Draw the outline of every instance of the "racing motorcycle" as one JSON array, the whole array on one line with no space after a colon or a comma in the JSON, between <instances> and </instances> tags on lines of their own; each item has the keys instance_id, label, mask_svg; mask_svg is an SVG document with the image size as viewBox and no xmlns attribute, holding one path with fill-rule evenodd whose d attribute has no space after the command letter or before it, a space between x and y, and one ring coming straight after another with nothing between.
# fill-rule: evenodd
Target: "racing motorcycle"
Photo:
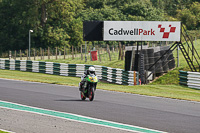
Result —
<instances>
[{"instance_id":1,"label":"racing motorcycle","mask_svg":"<svg viewBox=\"0 0 200 133\"><path fill-rule=\"evenodd\" d=\"M98 80L97 76L93 74L89 74L91 75L87 75L85 78L85 82L86 81L84 85L80 91L80 95L82 100L86 100L84 99L89 98L90 101L93 101L95 92L96 90L96 88Z\"/></svg>"}]
</instances>

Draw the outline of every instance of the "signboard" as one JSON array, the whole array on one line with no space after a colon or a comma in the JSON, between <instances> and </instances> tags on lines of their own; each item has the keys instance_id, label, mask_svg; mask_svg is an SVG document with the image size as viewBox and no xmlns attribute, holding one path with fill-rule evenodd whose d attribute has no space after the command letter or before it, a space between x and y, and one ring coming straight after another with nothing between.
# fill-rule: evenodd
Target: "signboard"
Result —
<instances>
[{"instance_id":1,"label":"signboard","mask_svg":"<svg viewBox=\"0 0 200 133\"><path fill-rule=\"evenodd\" d=\"M104 29L103 40L106 41L180 41L181 27L181 22L158 21L104 21Z\"/></svg>"},{"instance_id":2,"label":"signboard","mask_svg":"<svg viewBox=\"0 0 200 133\"><path fill-rule=\"evenodd\" d=\"M84 21L83 24L83 40L86 41L103 41L103 32L102 34L103 30L103 21Z\"/></svg>"}]
</instances>

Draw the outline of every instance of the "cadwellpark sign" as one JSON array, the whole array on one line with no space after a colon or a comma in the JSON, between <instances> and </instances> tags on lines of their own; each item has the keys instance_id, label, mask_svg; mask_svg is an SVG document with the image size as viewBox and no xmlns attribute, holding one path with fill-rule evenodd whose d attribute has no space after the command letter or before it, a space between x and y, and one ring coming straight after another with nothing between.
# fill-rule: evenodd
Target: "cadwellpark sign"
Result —
<instances>
[{"instance_id":1,"label":"cadwellpark sign","mask_svg":"<svg viewBox=\"0 0 200 133\"><path fill-rule=\"evenodd\" d=\"M104 31L103 37L104 41L180 41L181 26L181 22L158 21L157 21L104 21L103 31Z\"/></svg>"}]
</instances>

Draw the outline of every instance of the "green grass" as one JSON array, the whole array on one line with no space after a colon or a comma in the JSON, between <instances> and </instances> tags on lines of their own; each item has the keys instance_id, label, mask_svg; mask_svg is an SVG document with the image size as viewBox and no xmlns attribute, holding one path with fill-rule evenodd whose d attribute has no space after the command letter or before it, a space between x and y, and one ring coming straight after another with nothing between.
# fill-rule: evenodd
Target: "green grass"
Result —
<instances>
[{"instance_id":1,"label":"green grass","mask_svg":"<svg viewBox=\"0 0 200 133\"><path fill-rule=\"evenodd\" d=\"M169 72L162 76L157 79L152 83L150 84L157 85L173 85L171 84L178 85L179 83L179 78L178 73L179 75L179 70L187 71L191 71L186 61L181 52L180 50L179 52L179 67L174 69L174 70L169 71ZM196 43L195 47L200 57L200 38L198 41L197 39L197 45ZM175 60L177 64L177 51L174 51L173 53L175 58L176 58ZM198 70L196 71L199 71L199 67L196 62L197 61L194 61L196 69ZM190 54L191 56L191 51ZM200 64L200 59L199 62Z\"/></svg>"},{"instance_id":2,"label":"green grass","mask_svg":"<svg viewBox=\"0 0 200 133\"><path fill-rule=\"evenodd\" d=\"M0 133L7 133L9 132L1 131L0 129Z\"/></svg>"},{"instance_id":3,"label":"green grass","mask_svg":"<svg viewBox=\"0 0 200 133\"><path fill-rule=\"evenodd\" d=\"M138 94L144 95L155 96L170 98L187 100L196 101L200 101L200 90L193 89L178 85L153 85L155 84L147 85L133 86L119 85L107 83L99 82L97 88L98 89L100 89L114 91L129 93ZM73 86L77 86L77 93L79 93L78 90L78 83L80 82L80 78L74 77L69 77L54 75L26 72L17 71L5 70L0 70L0 78L12 79L28 81L45 83L56 84L66 85Z\"/></svg>"},{"instance_id":4,"label":"green grass","mask_svg":"<svg viewBox=\"0 0 200 133\"><path fill-rule=\"evenodd\" d=\"M77 86L79 81L80 81L80 79L75 77L68 77L53 75L37 73L27 72L18 71L4 70L0 70L0 78L13 79L25 81L38 82L44 83L57 84L64 85Z\"/></svg>"},{"instance_id":5,"label":"green grass","mask_svg":"<svg viewBox=\"0 0 200 133\"><path fill-rule=\"evenodd\" d=\"M61 58L56 60L57 59L47 59L47 58L44 60L40 60L38 61L53 62L59 63L74 64L82 64L97 65L105 66L115 68L119 68L124 69L124 61L120 60L118 60L118 52L111 52L111 60L110 62L109 57L107 53L101 54L101 63L99 60L95 61L91 61L89 56L87 54L87 62L85 62L85 54L82 61L80 55L72 60L72 59L73 58L69 57L65 59Z\"/></svg>"}]
</instances>

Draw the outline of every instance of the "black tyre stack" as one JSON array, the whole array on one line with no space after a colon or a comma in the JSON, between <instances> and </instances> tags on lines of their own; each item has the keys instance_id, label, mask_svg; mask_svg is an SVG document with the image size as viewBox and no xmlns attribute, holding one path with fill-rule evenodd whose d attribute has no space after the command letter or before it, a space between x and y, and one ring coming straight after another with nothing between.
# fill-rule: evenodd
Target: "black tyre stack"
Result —
<instances>
[{"instance_id":1,"label":"black tyre stack","mask_svg":"<svg viewBox=\"0 0 200 133\"><path fill-rule=\"evenodd\" d=\"M149 49L143 49L142 52L144 55L144 69L147 70L148 70L149 66L148 52L147 50Z\"/></svg>"},{"instance_id":2,"label":"black tyre stack","mask_svg":"<svg viewBox=\"0 0 200 133\"><path fill-rule=\"evenodd\" d=\"M151 66L154 64L155 60L154 60L154 49L147 49L148 61L149 62L149 66L147 70L150 68L150 70L149 71L154 71L155 68L155 66L152 67ZM151 67L151 68L150 67Z\"/></svg>"},{"instance_id":3,"label":"black tyre stack","mask_svg":"<svg viewBox=\"0 0 200 133\"><path fill-rule=\"evenodd\" d=\"M175 62L174 57L172 51L168 51L168 49L171 47L167 46L162 46L164 47L154 47L146 48L145 46L141 52L139 48L140 59L139 57L138 69L139 67L141 70L141 62L140 64L141 58L141 54L143 54L144 58L144 66L142 68L147 71L151 71L156 75L154 76L159 76L167 72L171 69L175 67ZM130 70L131 58L132 54L132 50L128 50L130 51L126 51L125 56L125 70ZM158 62L155 65L155 63L156 61ZM135 63L136 62L133 62L133 66ZM159 61L158 61L157 60L160 59Z\"/></svg>"},{"instance_id":4,"label":"black tyre stack","mask_svg":"<svg viewBox=\"0 0 200 133\"><path fill-rule=\"evenodd\" d=\"M162 60L159 60L155 65L155 73L158 74L156 73L161 74L163 73L163 71ZM161 57L160 52L160 51L156 52L154 54L154 60L156 61Z\"/></svg>"},{"instance_id":5,"label":"black tyre stack","mask_svg":"<svg viewBox=\"0 0 200 133\"><path fill-rule=\"evenodd\" d=\"M175 61L172 51L170 49L168 60L168 65L169 69L171 69L175 68Z\"/></svg>"},{"instance_id":6,"label":"black tyre stack","mask_svg":"<svg viewBox=\"0 0 200 133\"><path fill-rule=\"evenodd\" d=\"M168 64L168 58L167 60L168 54L165 54L161 60L162 62L163 72L168 72L169 69ZM160 50L160 55L164 55L162 54L166 53L166 50L162 50L161 52Z\"/></svg>"}]
</instances>

